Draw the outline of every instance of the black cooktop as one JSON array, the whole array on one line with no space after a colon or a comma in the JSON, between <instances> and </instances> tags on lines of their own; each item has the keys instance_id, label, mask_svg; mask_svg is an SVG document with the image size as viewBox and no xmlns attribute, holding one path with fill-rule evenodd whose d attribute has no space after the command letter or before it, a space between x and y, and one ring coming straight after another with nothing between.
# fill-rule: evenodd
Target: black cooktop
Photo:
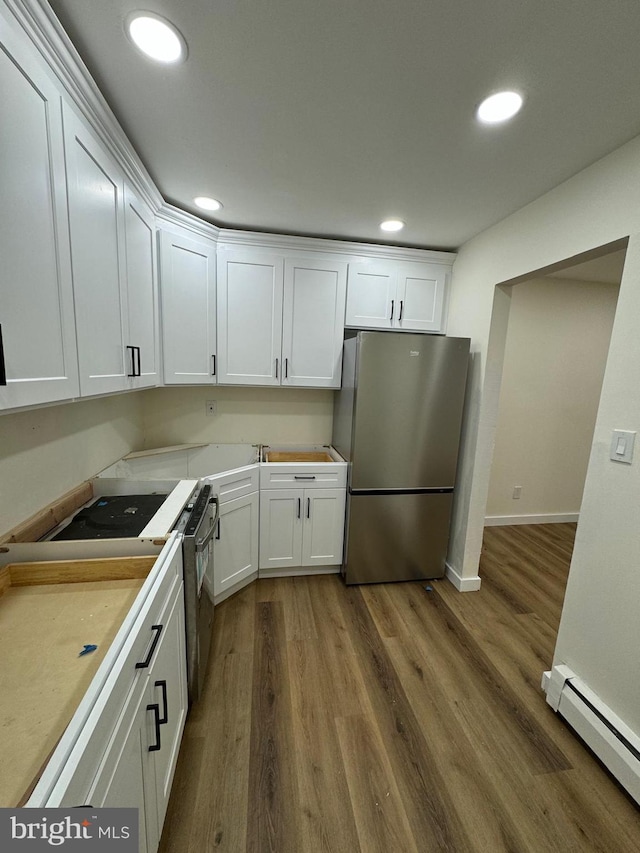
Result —
<instances>
[{"instance_id":1,"label":"black cooktop","mask_svg":"<svg viewBox=\"0 0 640 853\"><path fill-rule=\"evenodd\" d=\"M138 536L166 499L166 494L105 496L98 499L91 505L80 510L60 532L52 537L52 540L73 540L133 537Z\"/></svg>"}]
</instances>

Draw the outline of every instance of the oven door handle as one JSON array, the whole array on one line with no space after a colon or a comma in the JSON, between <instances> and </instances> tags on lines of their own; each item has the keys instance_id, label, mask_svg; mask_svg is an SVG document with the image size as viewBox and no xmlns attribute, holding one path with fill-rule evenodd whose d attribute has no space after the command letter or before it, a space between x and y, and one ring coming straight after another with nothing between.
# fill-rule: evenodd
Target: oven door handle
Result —
<instances>
[{"instance_id":1,"label":"oven door handle","mask_svg":"<svg viewBox=\"0 0 640 853\"><path fill-rule=\"evenodd\" d=\"M203 538L196 541L196 550L201 551L205 549L212 537L219 519L220 509L219 501L216 501L216 509L214 517L210 527L206 534Z\"/></svg>"}]
</instances>

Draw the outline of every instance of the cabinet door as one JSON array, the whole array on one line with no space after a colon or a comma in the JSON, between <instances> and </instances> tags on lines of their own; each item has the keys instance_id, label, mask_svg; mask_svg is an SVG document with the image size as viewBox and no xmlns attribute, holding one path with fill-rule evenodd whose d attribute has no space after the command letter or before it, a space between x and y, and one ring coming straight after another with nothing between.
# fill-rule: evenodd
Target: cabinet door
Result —
<instances>
[{"instance_id":1,"label":"cabinet door","mask_svg":"<svg viewBox=\"0 0 640 853\"><path fill-rule=\"evenodd\" d=\"M282 384L303 387L340 387L341 379L342 351L346 292L347 264L339 261L327 262L298 258L285 260L282 355L284 361Z\"/></svg>"},{"instance_id":2,"label":"cabinet door","mask_svg":"<svg viewBox=\"0 0 640 853\"><path fill-rule=\"evenodd\" d=\"M443 265L420 263L403 263L398 265L398 291L399 309L396 316L396 326L401 329L415 331L429 331L436 332L443 331L443 314L445 290L447 278L447 270Z\"/></svg>"},{"instance_id":3,"label":"cabinet door","mask_svg":"<svg viewBox=\"0 0 640 853\"><path fill-rule=\"evenodd\" d=\"M74 291L81 394L86 395L119 391L128 387L125 347L127 340L126 320L127 314L124 259L124 227L123 178L119 169L92 134L66 104L63 112L66 156Z\"/></svg>"},{"instance_id":4,"label":"cabinet door","mask_svg":"<svg viewBox=\"0 0 640 853\"><path fill-rule=\"evenodd\" d=\"M216 360L215 244L172 232L160 231L160 283L162 314L163 355L165 384L215 384L217 371Z\"/></svg>"},{"instance_id":5,"label":"cabinet door","mask_svg":"<svg viewBox=\"0 0 640 853\"><path fill-rule=\"evenodd\" d=\"M220 247L218 258L218 303L219 383L240 385L280 385L282 372L281 353L283 284L283 260L278 256L238 251Z\"/></svg>"},{"instance_id":6,"label":"cabinet door","mask_svg":"<svg viewBox=\"0 0 640 853\"><path fill-rule=\"evenodd\" d=\"M258 492L221 503L218 527L214 539L214 602L244 580L258 571L258 517L259 509Z\"/></svg>"},{"instance_id":7,"label":"cabinet door","mask_svg":"<svg viewBox=\"0 0 640 853\"><path fill-rule=\"evenodd\" d=\"M287 490L283 489L260 491L260 559L259 566L261 570L296 567L301 565L302 545L302 518L304 493L303 489Z\"/></svg>"},{"instance_id":8,"label":"cabinet door","mask_svg":"<svg viewBox=\"0 0 640 853\"><path fill-rule=\"evenodd\" d=\"M87 796L86 802L95 808L112 807L138 808L139 826L139 850L143 853L155 853L159 840L156 806L155 776L153 772L153 753L148 750L155 741L153 714L146 709L149 702L148 682L146 676L131 692Z\"/></svg>"},{"instance_id":9,"label":"cabinet door","mask_svg":"<svg viewBox=\"0 0 640 853\"><path fill-rule=\"evenodd\" d=\"M363 328L388 329L392 328L397 317L399 308L396 297L397 277L397 265L390 262L372 262L349 263L345 325Z\"/></svg>"},{"instance_id":10,"label":"cabinet door","mask_svg":"<svg viewBox=\"0 0 640 853\"><path fill-rule=\"evenodd\" d=\"M159 711L151 710L150 716L155 723L155 714L159 714L158 734L159 748L152 753L154 782L151 787L156 791L156 812L159 837L161 835L186 717L188 701L187 695L184 607L183 585L171 600L161 620L164 627L149 675L149 704L158 706Z\"/></svg>"},{"instance_id":11,"label":"cabinet door","mask_svg":"<svg viewBox=\"0 0 640 853\"><path fill-rule=\"evenodd\" d=\"M0 212L0 256L2 267L0 282L0 376L3 350L6 384L0 384L0 410L71 398L79 394L64 170L62 127L59 93L39 66L29 57L27 48L3 27L3 48L0 52L0 100L3 116L0 128L0 185L2 189L2 206Z\"/></svg>"},{"instance_id":12,"label":"cabinet door","mask_svg":"<svg viewBox=\"0 0 640 853\"><path fill-rule=\"evenodd\" d=\"M345 515L345 489L309 489L304 491L304 525L301 566L334 565L342 563Z\"/></svg>"},{"instance_id":13,"label":"cabinet door","mask_svg":"<svg viewBox=\"0 0 640 853\"><path fill-rule=\"evenodd\" d=\"M130 368L128 374L136 374L131 379L130 385L135 388L152 387L158 384L159 376L158 300L155 226L154 215L150 208L139 200L131 190L125 186L125 233L128 330L127 348Z\"/></svg>"}]
</instances>

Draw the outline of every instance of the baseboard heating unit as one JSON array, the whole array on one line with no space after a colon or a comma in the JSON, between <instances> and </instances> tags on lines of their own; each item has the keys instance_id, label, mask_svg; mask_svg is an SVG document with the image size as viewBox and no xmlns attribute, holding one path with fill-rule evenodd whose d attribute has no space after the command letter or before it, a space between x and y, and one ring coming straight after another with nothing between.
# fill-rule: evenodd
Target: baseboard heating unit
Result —
<instances>
[{"instance_id":1,"label":"baseboard heating unit","mask_svg":"<svg viewBox=\"0 0 640 853\"><path fill-rule=\"evenodd\" d=\"M640 804L640 738L567 666L560 665L543 674L542 685L548 704L561 715L602 762L636 802Z\"/></svg>"}]
</instances>

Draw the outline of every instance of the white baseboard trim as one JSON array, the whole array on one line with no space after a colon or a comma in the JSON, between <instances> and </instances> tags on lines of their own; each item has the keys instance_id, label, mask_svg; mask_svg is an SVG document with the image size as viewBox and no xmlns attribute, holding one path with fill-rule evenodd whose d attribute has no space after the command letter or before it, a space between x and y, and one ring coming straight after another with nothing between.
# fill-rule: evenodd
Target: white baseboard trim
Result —
<instances>
[{"instance_id":1,"label":"white baseboard trim","mask_svg":"<svg viewBox=\"0 0 640 853\"><path fill-rule=\"evenodd\" d=\"M636 802L640 803L640 737L633 731L578 677L568 667L560 665L555 667L543 677L543 686L547 694L547 702L563 717L610 771Z\"/></svg>"},{"instance_id":2,"label":"white baseboard trim","mask_svg":"<svg viewBox=\"0 0 640 853\"><path fill-rule=\"evenodd\" d=\"M279 578L288 577L307 576L323 574L335 574L340 573L341 569L340 565L329 565L325 566L301 567L277 569L259 569L258 578Z\"/></svg>"},{"instance_id":3,"label":"white baseboard trim","mask_svg":"<svg viewBox=\"0 0 640 853\"><path fill-rule=\"evenodd\" d=\"M459 592L465 592L478 591L481 586L481 578L478 576L474 576L467 578L461 577L455 569L448 563L446 563L445 576L454 586Z\"/></svg>"},{"instance_id":4,"label":"white baseboard trim","mask_svg":"<svg viewBox=\"0 0 640 853\"><path fill-rule=\"evenodd\" d=\"M505 516L489 516L485 517L485 526L516 525L541 524L558 523L574 523L579 521L579 513L567 513L565 514L536 514Z\"/></svg>"}]
</instances>

